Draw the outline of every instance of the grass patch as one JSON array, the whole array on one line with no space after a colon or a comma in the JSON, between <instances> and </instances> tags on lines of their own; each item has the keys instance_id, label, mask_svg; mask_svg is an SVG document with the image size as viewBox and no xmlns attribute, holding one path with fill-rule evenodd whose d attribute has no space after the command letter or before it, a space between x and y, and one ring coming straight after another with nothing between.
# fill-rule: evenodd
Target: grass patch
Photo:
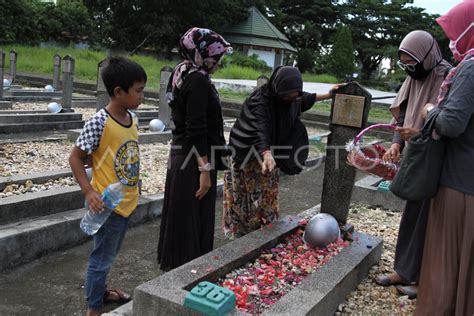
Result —
<instances>
[{"instance_id":1,"label":"grass patch","mask_svg":"<svg viewBox=\"0 0 474 316\"><path fill-rule=\"evenodd\" d=\"M225 89L219 89L219 94L222 99L232 100L233 101L237 101L241 103L243 103L245 100L250 94L250 92L241 92L230 89L223 88Z\"/></svg>"},{"instance_id":2,"label":"grass patch","mask_svg":"<svg viewBox=\"0 0 474 316\"><path fill-rule=\"evenodd\" d=\"M372 106L369 113L369 120L370 122L379 123L389 123L392 119L392 115L390 111L389 112L388 107L376 106ZM325 113L330 114L331 108L331 103L327 101L323 101L321 102L317 102L313 107L314 110Z\"/></svg>"},{"instance_id":3,"label":"grass patch","mask_svg":"<svg viewBox=\"0 0 474 316\"><path fill-rule=\"evenodd\" d=\"M16 45L0 46L6 53L6 59L5 64L8 69L9 62L9 51L14 50L18 53L17 68L18 72L26 72L44 75L52 76L53 70L53 65L52 60L54 55L58 54L62 57L70 54L75 60L75 77L80 80L90 80L95 81L97 74L97 64L108 56L107 51L97 51L89 49L79 49L71 47L47 47ZM169 60L158 60L153 57L134 55L130 58L142 65L146 71L148 76L148 81L147 86L150 88L158 88L160 70L165 66L175 67L177 61ZM213 76L214 78L227 79L239 79L256 80L262 73L270 78L271 72L263 72L252 68L233 65L229 65L224 68L220 68ZM304 81L311 82L336 83L339 81L335 77L328 75L303 74Z\"/></svg>"},{"instance_id":4,"label":"grass patch","mask_svg":"<svg viewBox=\"0 0 474 316\"><path fill-rule=\"evenodd\" d=\"M331 75L325 74L313 74L305 73L301 76L303 76L303 81L306 82L310 82L329 83L340 83L340 80L339 80L335 77Z\"/></svg>"}]
</instances>

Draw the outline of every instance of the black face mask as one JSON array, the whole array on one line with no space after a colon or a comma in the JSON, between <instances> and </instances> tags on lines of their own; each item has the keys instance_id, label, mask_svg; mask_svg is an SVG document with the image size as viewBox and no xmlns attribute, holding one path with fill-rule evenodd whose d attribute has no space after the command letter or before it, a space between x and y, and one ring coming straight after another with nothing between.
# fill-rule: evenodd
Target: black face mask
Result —
<instances>
[{"instance_id":1,"label":"black face mask","mask_svg":"<svg viewBox=\"0 0 474 316\"><path fill-rule=\"evenodd\" d=\"M409 76L415 80L420 80L426 78L432 70L434 68L432 68L428 70L424 69L423 64L423 62L420 62L415 65L415 69L412 71L405 69L405 71Z\"/></svg>"},{"instance_id":2,"label":"black face mask","mask_svg":"<svg viewBox=\"0 0 474 316\"><path fill-rule=\"evenodd\" d=\"M423 65L424 61L432 49L434 45L434 38L432 44L432 45L424 57L420 62L415 64L415 69L412 71L406 68L405 71L409 76L415 80L421 80L427 77L430 73L442 60L441 60L433 67L427 70L423 67Z\"/></svg>"}]
</instances>

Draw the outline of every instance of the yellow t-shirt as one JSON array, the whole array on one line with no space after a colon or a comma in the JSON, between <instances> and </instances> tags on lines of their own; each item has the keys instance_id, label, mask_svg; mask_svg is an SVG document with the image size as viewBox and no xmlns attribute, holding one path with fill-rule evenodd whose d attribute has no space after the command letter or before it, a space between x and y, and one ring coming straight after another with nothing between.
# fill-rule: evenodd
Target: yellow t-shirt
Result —
<instances>
[{"instance_id":1,"label":"yellow t-shirt","mask_svg":"<svg viewBox=\"0 0 474 316\"><path fill-rule=\"evenodd\" d=\"M125 186L123 199L114 211L120 215L128 218L136 208L138 203L138 187L140 160L138 142L138 119L133 113L129 112L131 117L131 122L130 126L125 126L116 121L105 109L101 109L89 120L85 124L82 132L76 141L76 146L92 156L92 176L91 185L97 192L102 193L109 184L120 182Z\"/></svg>"}]
</instances>

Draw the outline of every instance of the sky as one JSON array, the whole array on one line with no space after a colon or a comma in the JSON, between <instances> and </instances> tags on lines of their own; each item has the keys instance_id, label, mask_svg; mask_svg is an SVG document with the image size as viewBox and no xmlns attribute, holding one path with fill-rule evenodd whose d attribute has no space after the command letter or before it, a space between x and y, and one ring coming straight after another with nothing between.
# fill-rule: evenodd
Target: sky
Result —
<instances>
[{"instance_id":1,"label":"sky","mask_svg":"<svg viewBox=\"0 0 474 316\"><path fill-rule=\"evenodd\" d=\"M441 15L448 12L450 8L451 8L457 4L462 2L462 0L414 0L414 6L425 8L427 13L433 14L437 14Z\"/></svg>"}]
</instances>

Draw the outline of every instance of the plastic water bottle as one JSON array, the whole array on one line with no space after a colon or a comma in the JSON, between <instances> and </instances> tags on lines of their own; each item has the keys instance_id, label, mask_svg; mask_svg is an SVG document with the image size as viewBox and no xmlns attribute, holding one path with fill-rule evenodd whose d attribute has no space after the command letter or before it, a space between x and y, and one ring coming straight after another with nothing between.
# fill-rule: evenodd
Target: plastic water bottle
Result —
<instances>
[{"instance_id":1,"label":"plastic water bottle","mask_svg":"<svg viewBox=\"0 0 474 316\"><path fill-rule=\"evenodd\" d=\"M89 209L87 211L81 220L80 227L86 234L91 235L95 234L105 222L111 213L118 205L122 201L123 197L123 185L119 182L111 184L106 188L102 194L102 199L105 205L104 212L96 213Z\"/></svg>"}]
</instances>

